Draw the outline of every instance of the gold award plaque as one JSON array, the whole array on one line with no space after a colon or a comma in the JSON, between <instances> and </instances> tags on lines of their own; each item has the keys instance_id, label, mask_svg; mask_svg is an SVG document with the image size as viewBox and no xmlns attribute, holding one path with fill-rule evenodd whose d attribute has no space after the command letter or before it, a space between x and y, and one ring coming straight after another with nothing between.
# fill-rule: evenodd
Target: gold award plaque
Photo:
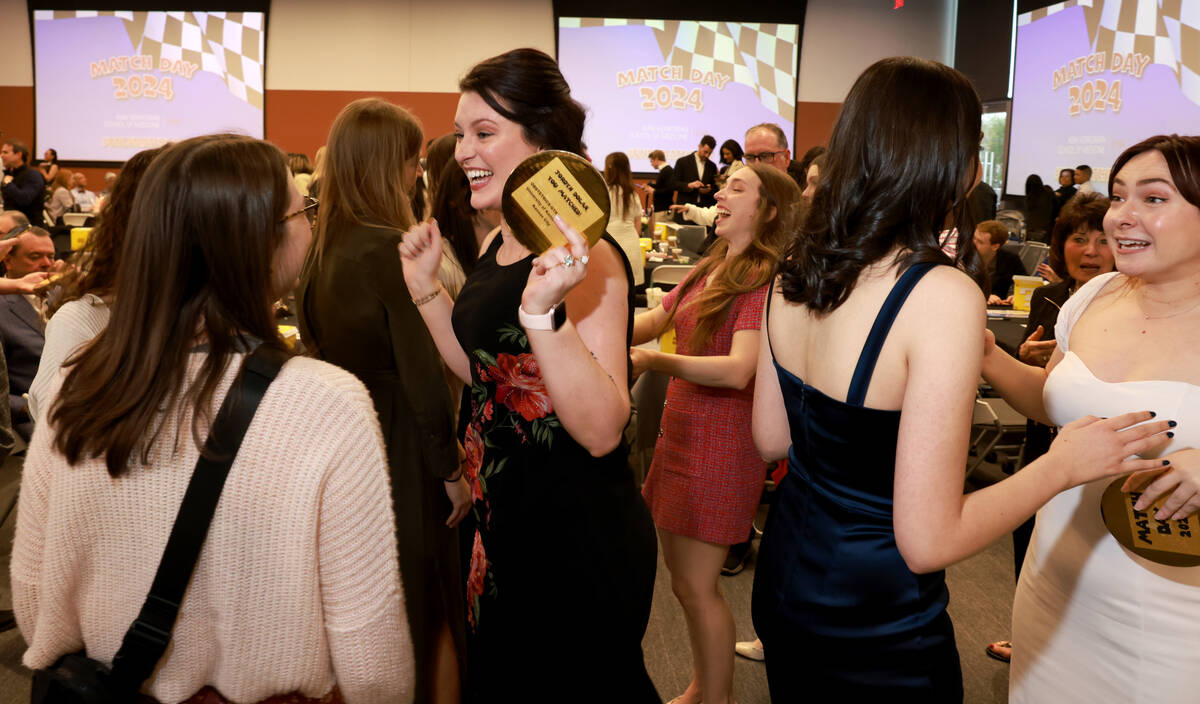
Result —
<instances>
[{"instance_id":1,"label":"gold award plaque","mask_svg":"<svg viewBox=\"0 0 1200 704\"><path fill-rule=\"evenodd\" d=\"M1194 515L1181 520L1158 520L1154 517L1166 496L1144 511L1134 510L1134 505L1142 495L1138 490L1127 493L1120 491L1126 477L1119 477L1108 486L1101 499L1101 513L1107 529L1122 546L1139 556L1151 561L1170 566L1187 567L1200 565L1200 515Z\"/></svg>"},{"instance_id":2,"label":"gold award plaque","mask_svg":"<svg viewBox=\"0 0 1200 704\"><path fill-rule=\"evenodd\" d=\"M587 239L589 246L594 246L606 230L610 205L608 188L602 176L589 161L570 152L550 150L536 153L519 164L506 181L503 193L502 208L503 215L517 240L530 251L540 254L554 247L567 244L553 219L558 214Z\"/></svg>"}]
</instances>

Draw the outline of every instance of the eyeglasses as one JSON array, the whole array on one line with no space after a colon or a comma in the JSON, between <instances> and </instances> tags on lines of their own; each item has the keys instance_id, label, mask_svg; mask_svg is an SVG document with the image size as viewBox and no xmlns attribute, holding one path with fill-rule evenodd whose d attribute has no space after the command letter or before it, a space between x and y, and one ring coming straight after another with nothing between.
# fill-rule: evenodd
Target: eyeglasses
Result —
<instances>
[{"instance_id":1,"label":"eyeglasses","mask_svg":"<svg viewBox=\"0 0 1200 704\"><path fill-rule=\"evenodd\" d=\"M311 223L315 215L315 211L319 204L318 200L310 196L303 196L304 206L301 208L284 216L280 221L281 223L286 221L297 215L304 214Z\"/></svg>"},{"instance_id":2,"label":"eyeglasses","mask_svg":"<svg viewBox=\"0 0 1200 704\"><path fill-rule=\"evenodd\" d=\"M784 154L787 150L778 150L780 151L764 152L757 154L748 153L744 154L745 163L753 163L757 161L771 161L775 159L777 155Z\"/></svg>"}]
</instances>

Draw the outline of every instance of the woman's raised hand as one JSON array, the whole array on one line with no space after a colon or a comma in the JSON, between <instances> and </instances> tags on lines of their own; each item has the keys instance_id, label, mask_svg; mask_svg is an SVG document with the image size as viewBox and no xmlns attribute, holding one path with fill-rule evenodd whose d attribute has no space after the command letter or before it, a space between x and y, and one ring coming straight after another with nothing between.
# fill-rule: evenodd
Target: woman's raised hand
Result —
<instances>
[{"instance_id":1,"label":"woman's raised hand","mask_svg":"<svg viewBox=\"0 0 1200 704\"><path fill-rule=\"evenodd\" d=\"M402 262L403 275L411 296L416 299L426 295L434 290L438 284L437 275L442 257L442 238L436 220L431 218L410 228L404 235L398 249Z\"/></svg>"},{"instance_id":2,"label":"woman's raised hand","mask_svg":"<svg viewBox=\"0 0 1200 704\"><path fill-rule=\"evenodd\" d=\"M1166 433L1176 424L1170 420L1153 421L1155 414L1149 410L1124 414L1111 418L1083 417L1064 426L1046 454L1052 458L1051 467L1060 468L1064 473L1068 488L1109 476L1162 468L1170 463L1162 459L1142 459L1136 455L1165 444L1171 436Z\"/></svg>"},{"instance_id":3,"label":"woman's raised hand","mask_svg":"<svg viewBox=\"0 0 1200 704\"><path fill-rule=\"evenodd\" d=\"M568 245L552 248L535 259L522 297L521 307L529 314L537 315L546 313L550 308L563 300L568 292L586 278L589 248L585 238L557 215L554 221L567 240Z\"/></svg>"}]
</instances>

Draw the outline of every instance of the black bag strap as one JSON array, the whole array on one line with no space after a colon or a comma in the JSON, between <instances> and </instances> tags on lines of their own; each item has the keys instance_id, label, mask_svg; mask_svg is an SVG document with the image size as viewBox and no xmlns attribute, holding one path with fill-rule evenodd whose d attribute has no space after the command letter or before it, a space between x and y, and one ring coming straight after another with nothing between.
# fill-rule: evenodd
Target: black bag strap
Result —
<instances>
[{"instance_id":1,"label":"black bag strap","mask_svg":"<svg viewBox=\"0 0 1200 704\"><path fill-rule=\"evenodd\" d=\"M202 548L226 479L248 427L263 396L288 357L283 351L260 344L245 360L214 421L211 432L188 485L148 596L139 614L125 635L121 646L114 658L110 680L113 690L123 696L134 696L154 670L169 644L180 606Z\"/></svg>"}]
</instances>

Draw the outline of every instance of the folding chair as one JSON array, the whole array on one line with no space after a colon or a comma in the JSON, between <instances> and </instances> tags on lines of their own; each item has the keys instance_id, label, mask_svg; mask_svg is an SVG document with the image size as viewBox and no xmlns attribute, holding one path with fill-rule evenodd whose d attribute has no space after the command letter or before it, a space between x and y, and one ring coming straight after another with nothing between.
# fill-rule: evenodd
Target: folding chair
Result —
<instances>
[{"instance_id":1,"label":"folding chair","mask_svg":"<svg viewBox=\"0 0 1200 704\"><path fill-rule=\"evenodd\" d=\"M1034 275L1037 267L1045 258L1049 256L1050 249L1049 245L1034 241L1023 242L1020 249L1019 256L1026 270L1029 275Z\"/></svg>"},{"instance_id":2,"label":"folding chair","mask_svg":"<svg viewBox=\"0 0 1200 704\"><path fill-rule=\"evenodd\" d=\"M973 413L970 450L966 474L967 478L980 467L990 453L996 452L996 463L1003 468L1010 464L1015 468L1024 445L1027 419L1000 398L983 398L977 395Z\"/></svg>"},{"instance_id":3,"label":"folding chair","mask_svg":"<svg viewBox=\"0 0 1200 704\"><path fill-rule=\"evenodd\" d=\"M681 283L690 273L694 269L694 265L664 264L654 268L651 273L651 281L652 285L657 285L661 284L674 285Z\"/></svg>"}]
</instances>

